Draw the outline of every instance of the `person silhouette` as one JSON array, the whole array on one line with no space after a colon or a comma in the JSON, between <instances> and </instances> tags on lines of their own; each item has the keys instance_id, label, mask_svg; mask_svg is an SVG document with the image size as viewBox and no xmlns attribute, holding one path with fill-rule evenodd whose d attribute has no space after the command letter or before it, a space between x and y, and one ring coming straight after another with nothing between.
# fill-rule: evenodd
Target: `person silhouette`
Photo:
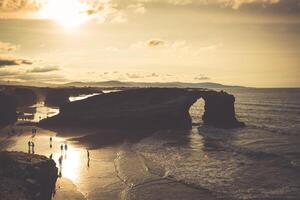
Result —
<instances>
[{"instance_id":1,"label":"person silhouette","mask_svg":"<svg viewBox=\"0 0 300 200\"><path fill-rule=\"evenodd\" d=\"M52 137L50 137L50 148L52 148Z\"/></svg>"},{"instance_id":2,"label":"person silhouette","mask_svg":"<svg viewBox=\"0 0 300 200\"><path fill-rule=\"evenodd\" d=\"M90 154L88 148L87 151L87 158L90 159Z\"/></svg>"},{"instance_id":3,"label":"person silhouette","mask_svg":"<svg viewBox=\"0 0 300 200\"><path fill-rule=\"evenodd\" d=\"M63 150L63 146L64 147L62 143L60 147L62 153Z\"/></svg>"},{"instance_id":4,"label":"person silhouette","mask_svg":"<svg viewBox=\"0 0 300 200\"><path fill-rule=\"evenodd\" d=\"M49 157L51 160L53 156L53 155L52 153Z\"/></svg>"},{"instance_id":5,"label":"person silhouette","mask_svg":"<svg viewBox=\"0 0 300 200\"><path fill-rule=\"evenodd\" d=\"M30 155L31 151L31 143L32 142L28 141L28 152Z\"/></svg>"},{"instance_id":6,"label":"person silhouette","mask_svg":"<svg viewBox=\"0 0 300 200\"><path fill-rule=\"evenodd\" d=\"M68 148L68 147L66 143L64 146L65 150L66 152Z\"/></svg>"}]
</instances>

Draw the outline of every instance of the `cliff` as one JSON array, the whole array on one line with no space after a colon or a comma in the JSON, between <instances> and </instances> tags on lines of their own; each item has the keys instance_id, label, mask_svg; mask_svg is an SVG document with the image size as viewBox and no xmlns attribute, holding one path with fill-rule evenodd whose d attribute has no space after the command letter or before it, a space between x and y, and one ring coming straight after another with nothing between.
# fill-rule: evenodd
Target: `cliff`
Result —
<instances>
[{"instance_id":1,"label":"cliff","mask_svg":"<svg viewBox=\"0 0 300 200\"><path fill-rule=\"evenodd\" d=\"M23 153L21 152L0 152L0 200L15 200L19 199L26 200L51 200L53 190L54 190L57 177L57 170L56 165L54 161L43 156Z\"/></svg>"},{"instance_id":2,"label":"cliff","mask_svg":"<svg viewBox=\"0 0 300 200\"><path fill-rule=\"evenodd\" d=\"M99 95L81 101L71 102L60 107L60 114L51 118L40 121L40 126L78 126L97 127L110 129L145 130L178 129L190 129L192 126L192 121L189 113L189 109L199 98L203 98L207 102L205 107L206 111L203 117L204 123L218 127L227 128L239 127L244 124L238 122L235 117L234 106L234 97L224 92L220 92L201 90L192 90L173 88L148 88L144 89L135 89L118 92Z\"/></svg>"},{"instance_id":3,"label":"cliff","mask_svg":"<svg viewBox=\"0 0 300 200\"><path fill-rule=\"evenodd\" d=\"M24 107L33 105L37 103L37 96L33 90L25 88L17 88L13 91L12 95L16 100L18 108L19 107Z\"/></svg>"},{"instance_id":4,"label":"cliff","mask_svg":"<svg viewBox=\"0 0 300 200\"><path fill-rule=\"evenodd\" d=\"M17 119L17 115L16 111L17 105L16 101L14 98L14 97L7 95L1 92L0 93L0 125L5 125L10 123L14 123Z\"/></svg>"},{"instance_id":5,"label":"cliff","mask_svg":"<svg viewBox=\"0 0 300 200\"><path fill-rule=\"evenodd\" d=\"M102 93L102 91L96 88L47 88L43 89L45 93L45 105L49 106L53 106L58 107L70 102L69 99L69 97L73 96L86 95L96 93Z\"/></svg>"}]
</instances>

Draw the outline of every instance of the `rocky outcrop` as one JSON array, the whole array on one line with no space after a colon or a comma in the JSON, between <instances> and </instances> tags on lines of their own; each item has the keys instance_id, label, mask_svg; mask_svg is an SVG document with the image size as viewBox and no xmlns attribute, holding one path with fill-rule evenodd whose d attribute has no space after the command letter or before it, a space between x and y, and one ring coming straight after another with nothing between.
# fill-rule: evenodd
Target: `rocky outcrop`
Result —
<instances>
[{"instance_id":1,"label":"rocky outcrop","mask_svg":"<svg viewBox=\"0 0 300 200\"><path fill-rule=\"evenodd\" d=\"M45 97L45 105L50 106L58 107L69 102L69 96L68 92L67 92L63 90L53 90L49 92L48 92Z\"/></svg>"},{"instance_id":2,"label":"rocky outcrop","mask_svg":"<svg viewBox=\"0 0 300 200\"><path fill-rule=\"evenodd\" d=\"M60 107L60 114L56 116L41 121L40 126L79 126L96 127L112 129L125 129L129 130L136 129L150 130L173 129L190 129L192 126L192 121L189 113L189 109L199 98L203 98L206 102L205 111L203 118L205 124L212 125L217 127L228 128L237 127L243 124L235 119L234 104L234 98L233 96L223 92L200 90L192 90L172 88L149 88L147 89L136 89L118 92L99 95L80 101L68 103Z\"/></svg>"},{"instance_id":3,"label":"rocky outcrop","mask_svg":"<svg viewBox=\"0 0 300 200\"><path fill-rule=\"evenodd\" d=\"M33 90L25 88L17 88L13 91L12 95L16 100L17 106L20 107L24 107L33 105L37 103L37 96Z\"/></svg>"},{"instance_id":4,"label":"rocky outcrop","mask_svg":"<svg viewBox=\"0 0 300 200\"><path fill-rule=\"evenodd\" d=\"M12 123L14 123L17 119L17 115L16 111L17 105L15 99L11 96L5 94L1 92L0 93L0 125L6 125Z\"/></svg>"},{"instance_id":5,"label":"rocky outcrop","mask_svg":"<svg viewBox=\"0 0 300 200\"><path fill-rule=\"evenodd\" d=\"M245 126L244 122L240 122L236 119L234 103L235 103L235 98L234 96L227 93L220 91L222 92L215 93L217 92L208 92L203 94L202 96L205 102L205 110L204 114L202 118L204 123L205 124L220 128L232 128Z\"/></svg>"},{"instance_id":6,"label":"rocky outcrop","mask_svg":"<svg viewBox=\"0 0 300 200\"><path fill-rule=\"evenodd\" d=\"M4 152L0 152L0 200L14 200L18 199L27 200L51 200L53 190L54 190L57 177L57 171L56 165L54 161L43 156L23 153L21 152Z\"/></svg>"},{"instance_id":7,"label":"rocky outcrop","mask_svg":"<svg viewBox=\"0 0 300 200\"><path fill-rule=\"evenodd\" d=\"M102 91L96 88L46 88L42 89L45 91L45 105L50 106L59 107L65 104L70 102L69 97L73 96L86 95L96 93L102 93Z\"/></svg>"},{"instance_id":8,"label":"rocky outcrop","mask_svg":"<svg viewBox=\"0 0 300 200\"><path fill-rule=\"evenodd\" d=\"M47 119L41 121L41 125L53 125L74 126L78 125L83 126L95 126L103 128L126 129L187 129L191 128L191 118L188 111L190 106L198 99L193 94L187 91L178 89L137 89L105 94L92 97L85 100L73 102L60 107L60 114L54 117Z\"/></svg>"}]
</instances>

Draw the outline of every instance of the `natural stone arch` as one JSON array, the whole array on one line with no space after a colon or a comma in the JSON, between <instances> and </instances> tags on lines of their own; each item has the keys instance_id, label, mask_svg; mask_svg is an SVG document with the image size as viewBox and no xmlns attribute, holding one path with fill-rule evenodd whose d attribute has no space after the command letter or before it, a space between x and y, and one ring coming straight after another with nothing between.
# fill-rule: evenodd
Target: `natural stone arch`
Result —
<instances>
[{"instance_id":1,"label":"natural stone arch","mask_svg":"<svg viewBox=\"0 0 300 200\"><path fill-rule=\"evenodd\" d=\"M232 128L244 125L235 118L234 103L234 96L224 92L220 92L196 89L162 88L144 88L142 89L133 89L112 93L99 95L80 101L68 103L60 107L60 114L56 116L40 121L42 126L94 126L109 129L143 129L147 130L178 129L183 129L187 130L192 128L192 120L189 111L190 107L200 98L205 99L205 112L203 116L203 120L205 124L223 128Z\"/></svg>"}]
</instances>

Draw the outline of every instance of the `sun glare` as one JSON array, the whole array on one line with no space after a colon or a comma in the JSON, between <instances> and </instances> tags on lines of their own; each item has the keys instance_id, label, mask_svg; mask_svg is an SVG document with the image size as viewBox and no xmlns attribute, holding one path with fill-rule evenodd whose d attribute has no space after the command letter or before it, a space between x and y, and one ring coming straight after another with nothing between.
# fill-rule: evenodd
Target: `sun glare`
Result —
<instances>
[{"instance_id":1,"label":"sun glare","mask_svg":"<svg viewBox=\"0 0 300 200\"><path fill-rule=\"evenodd\" d=\"M87 21L89 18L85 11L88 9L86 4L81 3L80 0L49 0L43 7L40 11L40 15L42 18L54 20L56 21L63 26L67 28L73 28L77 27Z\"/></svg>"}]
</instances>

